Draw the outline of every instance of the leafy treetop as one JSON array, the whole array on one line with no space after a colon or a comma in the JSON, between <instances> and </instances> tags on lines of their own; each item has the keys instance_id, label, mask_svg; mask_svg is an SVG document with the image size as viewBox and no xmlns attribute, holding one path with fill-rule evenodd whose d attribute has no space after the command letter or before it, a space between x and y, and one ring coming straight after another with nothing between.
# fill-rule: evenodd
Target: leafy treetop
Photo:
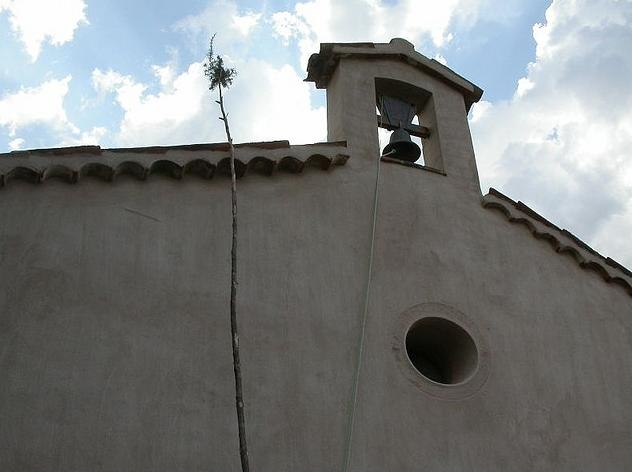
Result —
<instances>
[{"instance_id":1,"label":"leafy treetop","mask_svg":"<svg viewBox=\"0 0 632 472\"><path fill-rule=\"evenodd\" d=\"M204 73L209 81L209 90L212 91L219 86L221 88L227 88L231 85L236 74L236 70L233 68L225 67L223 59L220 55L214 55L213 46L215 35L213 35L210 40L208 53L206 58L207 60L204 64Z\"/></svg>"}]
</instances>

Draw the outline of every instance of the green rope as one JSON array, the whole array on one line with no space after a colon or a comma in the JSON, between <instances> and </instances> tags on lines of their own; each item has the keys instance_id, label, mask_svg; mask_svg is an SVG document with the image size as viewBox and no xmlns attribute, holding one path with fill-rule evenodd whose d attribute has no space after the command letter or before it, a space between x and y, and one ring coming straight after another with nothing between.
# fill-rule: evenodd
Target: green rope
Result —
<instances>
[{"instance_id":1,"label":"green rope","mask_svg":"<svg viewBox=\"0 0 632 472\"><path fill-rule=\"evenodd\" d=\"M343 471L348 472L351 458L352 440L355 423L355 415L357 403L358 388L364 348L365 334L368 315L368 308L370 296L374 247L377 215L381 156L377 160L374 196L369 259L364 305L358 351L356 369L354 375L348 434L346 440L345 455Z\"/></svg>"}]
</instances>

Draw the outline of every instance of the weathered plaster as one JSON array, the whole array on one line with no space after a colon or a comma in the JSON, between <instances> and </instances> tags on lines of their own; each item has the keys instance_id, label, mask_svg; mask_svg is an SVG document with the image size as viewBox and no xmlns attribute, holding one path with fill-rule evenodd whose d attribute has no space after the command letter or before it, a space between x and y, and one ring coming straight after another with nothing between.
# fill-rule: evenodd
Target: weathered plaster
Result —
<instances>
[{"instance_id":1,"label":"weathered plaster","mask_svg":"<svg viewBox=\"0 0 632 472\"><path fill-rule=\"evenodd\" d=\"M632 298L621 280L629 282L629 274L496 194L481 199L466 115L466 92L411 64L377 58L359 57L341 57L328 85L346 101L330 115L330 136L347 144L240 149L238 159L247 167L256 156L278 168L288 155L302 163L315 156L317 167L345 162L330 172L246 172L239 181L238 310L249 445L253 471L341 471L368 271L375 179L378 154L372 77L385 75L423 85L436 95L436 113L445 169L442 174L385 160L381 166L367 326L350 465L350 471L576 471L629 470L632 466L632 368ZM229 327L230 188L228 179L172 178L198 159L218 167L227 154L225 149L155 149L23 154L0 157L4 176L18 166L32 169L45 186L12 179L0 192L0 470L143 471L239 470ZM401 341L414 316L446 316L466 328L478 344L484 374L455 387L433 385L411 371ZM145 181L124 174L113 183L97 179L80 179L73 184L44 177L57 165L80 175L85 165L100 164L114 170L127 161L137 162L151 177ZM577 257L603 265L612 283L605 283L602 271L582 270ZM345 77L358 78L357 94L341 81ZM556 237L556 253L545 240Z\"/></svg>"}]
</instances>

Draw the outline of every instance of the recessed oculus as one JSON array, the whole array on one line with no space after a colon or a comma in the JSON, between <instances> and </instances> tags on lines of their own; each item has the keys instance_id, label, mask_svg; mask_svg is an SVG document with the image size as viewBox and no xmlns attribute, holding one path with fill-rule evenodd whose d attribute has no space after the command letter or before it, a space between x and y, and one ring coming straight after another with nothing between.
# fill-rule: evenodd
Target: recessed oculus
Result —
<instances>
[{"instance_id":1,"label":"recessed oculus","mask_svg":"<svg viewBox=\"0 0 632 472\"><path fill-rule=\"evenodd\" d=\"M449 320L437 317L425 317L412 324L407 333L405 342L406 352L411 363L421 375L434 382L445 385L453 385L462 383L469 379L476 371L478 364L478 351L475 343L471 336L460 326Z\"/></svg>"}]
</instances>

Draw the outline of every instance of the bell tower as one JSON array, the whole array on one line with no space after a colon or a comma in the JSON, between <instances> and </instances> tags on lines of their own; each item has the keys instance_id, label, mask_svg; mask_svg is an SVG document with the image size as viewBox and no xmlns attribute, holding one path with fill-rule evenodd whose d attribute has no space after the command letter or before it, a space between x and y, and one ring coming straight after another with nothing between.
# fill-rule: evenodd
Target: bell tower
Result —
<instances>
[{"instance_id":1,"label":"bell tower","mask_svg":"<svg viewBox=\"0 0 632 472\"><path fill-rule=\"evenodd\" d=\"M443 173L480 192L477 172L467 116L471 106L481 98L483 90L435 60L430 59L415 51L413 45L404 39L395 38L388 43L322 43L319 53L312 55L309 61L307 81L314 81L317 88L326 88L327 94L328 141L346 141L353 155L372 160L380 155L406 162L414 162L422 152L424 168ZM383 149L379 148L378 127L392 131L389 144ZM409 139L411 135L421 139L422 149Z\"/></svg>"}]
</instances>

